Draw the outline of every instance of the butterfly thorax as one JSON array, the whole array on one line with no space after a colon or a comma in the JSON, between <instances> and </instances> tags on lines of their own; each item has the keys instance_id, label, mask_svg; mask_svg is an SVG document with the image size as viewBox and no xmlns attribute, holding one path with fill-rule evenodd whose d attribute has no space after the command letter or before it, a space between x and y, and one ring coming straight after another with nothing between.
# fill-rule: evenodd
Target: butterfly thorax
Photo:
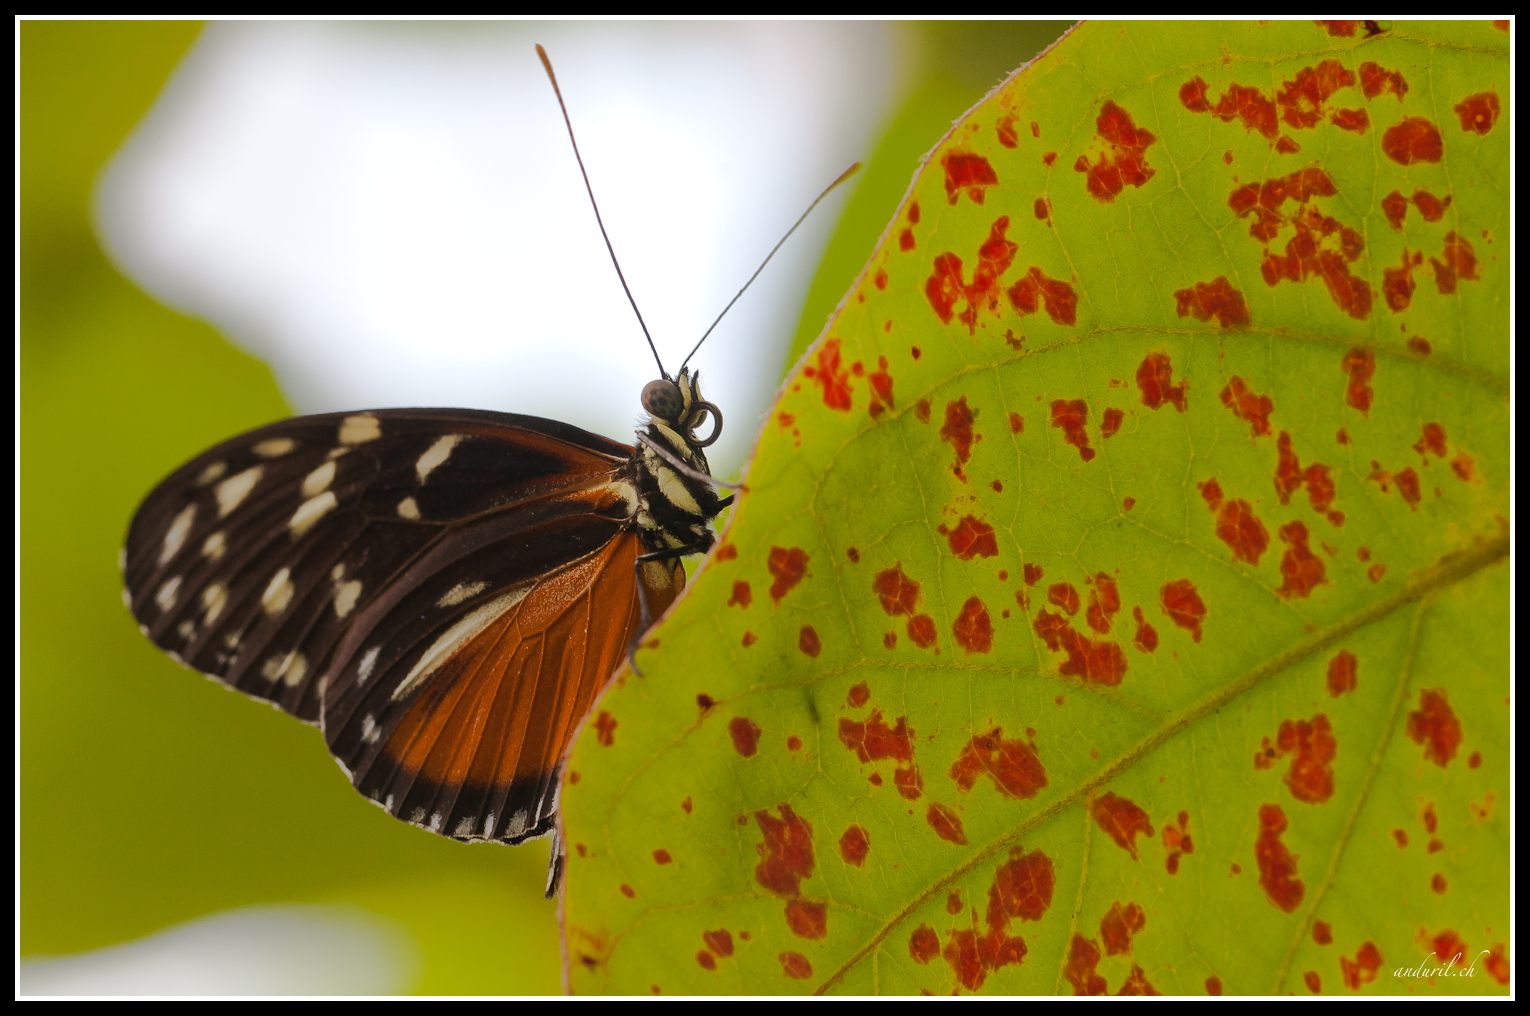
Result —
<instances>
[{"instance_id":1,"label":"butterfly thorax","mask_svg":"<svg viewBox=\"0 0 1530 1016\"><path fill-rule=\"evenodd\" d=\"M701 399L697 377L682 369L677 379L652 382L644 391L643 403L650 417L637 432L638 442L629 465L629 478L637 493L633 519L646 546L656 552L670 551L705 552L714 542L710 523L724 505L709 480L710 469L704 451L720 435L721 417L716 406ZM698 427L711 432L698 436Z\"/></svg>"}]
</instances>

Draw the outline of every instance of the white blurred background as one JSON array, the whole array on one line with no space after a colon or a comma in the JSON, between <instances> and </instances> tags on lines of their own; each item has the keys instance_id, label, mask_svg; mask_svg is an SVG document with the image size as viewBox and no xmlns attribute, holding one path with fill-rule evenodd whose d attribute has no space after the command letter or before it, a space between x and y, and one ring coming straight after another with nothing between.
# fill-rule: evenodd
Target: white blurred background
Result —
<instances>
[{"instance_id":1,"label":"white blurred background","mask_svg":"<svg viewBox=\"0 0 1530 1016\"><path fill-rule=\"evenodd\" d=\"M559 418L625 441L640 412L638 393L657 371L600 241L556 104L532 44L541 41L553 60L609 231L636 299L670 372L811 198L871 145L897 92L897 38L881 23L580 24L241 22L210 25L100 183L97 215L106 249L126 274L164 302L211 323L273 367L285 394L299 413L394 405L470 406ZM738 468L776 385L806 284L845 195L836 195L810 219L714 334L694 363L728 424L711 460L721 475Z\"/></svg>"}]
</instances>

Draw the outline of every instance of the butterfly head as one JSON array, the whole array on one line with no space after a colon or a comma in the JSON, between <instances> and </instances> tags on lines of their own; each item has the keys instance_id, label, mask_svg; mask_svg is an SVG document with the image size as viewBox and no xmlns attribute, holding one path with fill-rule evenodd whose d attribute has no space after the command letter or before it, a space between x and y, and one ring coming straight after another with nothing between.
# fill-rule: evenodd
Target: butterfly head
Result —
<instances>
[{"instance_id":1,"label":"butterfly head","mask_svg":"<svg viewBox=\"0 0 1530 1016\"><path fill-rule=\"evenodd\" d=\"M722 427L722 416L717 406L702 399L699 389L699 373L693 374L683 367L674 380L666 378L653 380L644 387L641 398L644 410L656 421L662 423L684 435L690 444L698 448L708 447L719 438ZM705 437L698 437L697 430L710 427Z\"/></svg>"}]
</instances>

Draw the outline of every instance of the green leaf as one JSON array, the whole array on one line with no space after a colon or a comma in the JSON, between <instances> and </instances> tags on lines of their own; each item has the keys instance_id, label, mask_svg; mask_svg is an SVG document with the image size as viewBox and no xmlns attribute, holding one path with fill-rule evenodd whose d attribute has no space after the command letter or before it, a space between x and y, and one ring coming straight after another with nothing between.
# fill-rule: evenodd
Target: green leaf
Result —
<instances>
[{"instance_id":1,"label":"green leaf","mask_svg":"<svg viewBox=\"0 0 1530 1016\"><path fill-rule=\"evenodd\" d=\"M576 746L565 778L566 946L572 988L585 992L847 992L1503 993L1507 981L1508 889L1508 145L1508 34L1492 24L1242 23L1228 25L1084 24L963 117L932 154L825 336L797 366L766 425L723 544L598 711ZM1407 971L1460 949L1473 977Z\"/></svg>"}]
</instances>

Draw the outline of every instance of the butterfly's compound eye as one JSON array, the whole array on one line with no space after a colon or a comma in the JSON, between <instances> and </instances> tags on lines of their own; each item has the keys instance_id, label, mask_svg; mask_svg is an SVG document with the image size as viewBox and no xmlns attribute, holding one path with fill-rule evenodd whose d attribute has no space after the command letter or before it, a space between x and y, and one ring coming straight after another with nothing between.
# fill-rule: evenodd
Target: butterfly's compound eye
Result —
<instances>
[{"instance_id":1,"label":"butterfly's compound eye","mask_svg":"<svg viewBox=\"0 0 1530 1016\"><path fill-rule=\"evenodd\" d=\"M656 379L645 385L641 397L642 406L650 415L659 419L672 422L677 421L684 410L684 400L677 384L672 381L664 379Z\"/></svg>"},{"instance_id":2,"label":"butterfly's compound eye","mask_svg":"<svg viewBox=\"0 0 1530 1016\"><path fill-rule=\"evenodd\" d=\"M694 406L686 427L694 444L698 447L704 448L714 444L720 436L723 423L722 414L716 405L702 400ZM696 438L695 432L709 417L713 422L712 429L705 439Z\"/></svg>"}]
</instances>

